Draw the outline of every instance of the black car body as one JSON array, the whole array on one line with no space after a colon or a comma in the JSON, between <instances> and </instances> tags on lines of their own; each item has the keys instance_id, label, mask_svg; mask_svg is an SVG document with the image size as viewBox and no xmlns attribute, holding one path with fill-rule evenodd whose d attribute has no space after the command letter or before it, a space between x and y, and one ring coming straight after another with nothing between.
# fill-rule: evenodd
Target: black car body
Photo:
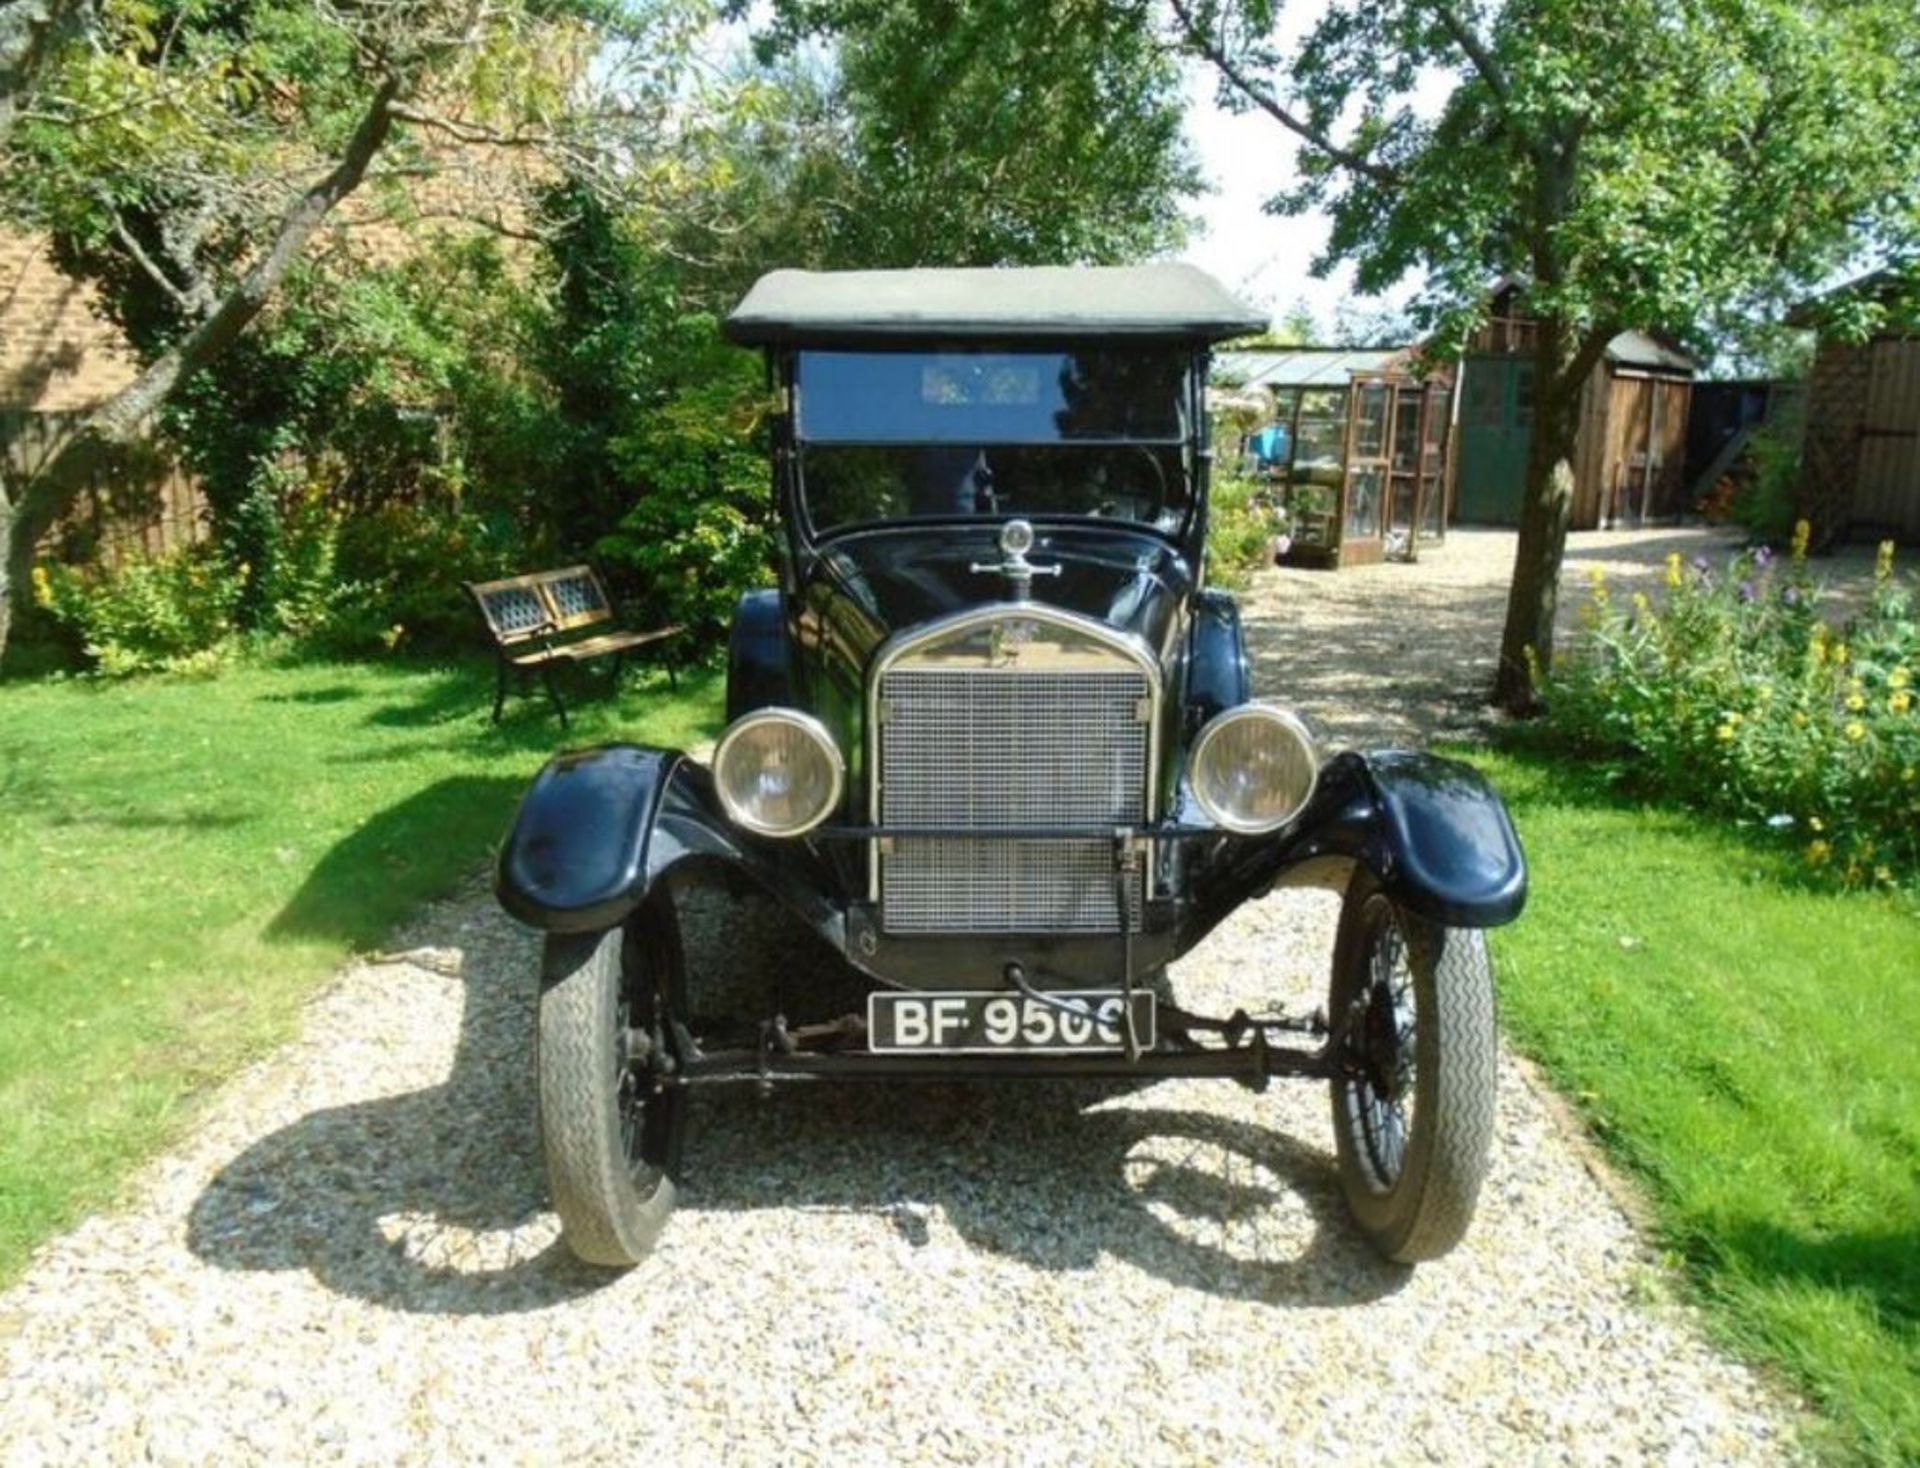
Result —
<instances>
[{"instance_id":1,"label":"black car body","mask_svg":"<svg viewBox=\"0 0 1920 1468\"><path fill-rule=\"evenodd\" d=\"M562 1087L605 1091L595 1118L548 1119L549 1177L575 1249L606 1264L638 1258L670 1201L688 1085L797 1078L1221 1075L1262 1086L1274 1074L1331 1080L1350 1200L1375 1241L1396 1257L1431 1257L1464 1229L1486 1150L1435 1165L1436 1123L1464 1106L1491 1125L1491 1003L1480 929L1513 919L1525 901L1525 864L1501 803L1471 768L1416 753L1322 753L1296 715L1253 697L1236 605L1204 583L1209 455L1203 387L1212 343L1261 328L1262 320L1189 266L1014 271L778 272L762 279L725 325L732 340L763 349L780 407L772 431L773 486L781 532L778 584L742 598L729 642L728 729L710 767L672 751L617 745L558 756L530 789L501 856L498 894L511 913L550 934L542 1045L583 1052L586 1074L543 1075L543 1107L555 1112ZM712 1050L688 1031L666 877L695 859L756 882L868 976L875 998L828 1035L794 1037L769 1017L752 1049ZM1243 902L1283 885L1324 885L1347 894L1331 1006L1325 1016L1189 1016L1155 993L1156 976ZM1487 1051L1484 1085L1442 1049ZM595 1057L602 1010L616 1055ZM1465 1074L1467 1103L1437 1085ZM624 1181L601 1178L617 1152ZM1436 1193L1434 1170L1462 1174Z\"/></svg>"}]
</instances>

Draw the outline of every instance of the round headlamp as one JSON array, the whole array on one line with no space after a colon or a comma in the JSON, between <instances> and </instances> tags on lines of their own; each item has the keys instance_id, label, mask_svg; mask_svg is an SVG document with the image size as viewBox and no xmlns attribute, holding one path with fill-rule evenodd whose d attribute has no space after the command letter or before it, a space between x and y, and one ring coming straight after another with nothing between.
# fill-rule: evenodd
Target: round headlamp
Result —
<instances>
[{"instance_id":1,"label":"round headlamp","mask_svg":"<svg viewBox=\"0 0 1920 1468\"><path fill-rule=\"evenodd\" d=\"M1196 740L1189 759L1188 778L1195 799L1209 818L1222 828L1240 834L1259 834L1276 830L1297 815L1312 795L1320 765L1313 735L1297 714L1272 705L1253 703L1226 710L1207 723Z\"/></svg>"},{"instance_id":2,"label":"round headlamp","mask_svg":"<svg viewBox=\"0 0 1920 1468\"><path fill-rule=\"evenodd\" d=\"M794 837L814 828L832 812L840 800L845 778L845 762L833 739L819 721L795 710L774 708L749 713L729 726L718 743L713 762L715 788L727 816L737 825L756 834L773 837Z\"/></svg>"}]
</instances>

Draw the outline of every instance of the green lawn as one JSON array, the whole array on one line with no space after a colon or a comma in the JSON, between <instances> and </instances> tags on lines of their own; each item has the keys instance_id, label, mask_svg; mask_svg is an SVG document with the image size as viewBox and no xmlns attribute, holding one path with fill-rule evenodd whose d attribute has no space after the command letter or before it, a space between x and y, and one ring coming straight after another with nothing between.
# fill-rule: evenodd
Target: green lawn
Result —
<instances>
[{"instance_id":1,"label":"green lawn","mask_svg":"<svg viewBox=\"0 0 1920 1468\"><path fill-rule=\"evenodd\" d=\"M288 1034L299 1000L351 950L377 947L400 920L479 865L501 833L525 781L564 736L538 701L515 702L500 728L490 726L491 670L479 663L436 667L398 663L238 667L213 680L0 683L0 1283L16 1275L33 1244L109 1197L130 1166L173 1134L195 1089ZM717 674L683 676L677 697L659 673L630 671L618 701L599 694L578 701L569 744L616 738L685 745L718 732L721 686Z\"/></svg>"},{"instance_id":2,"label":"green lawn","mask_svg":"<svg viewBox=\"0 0 1920 1468\"><path fill-rule=\"evenodd\" d=\"M1570 768L1516 753L1476 758L1507 796L1532 864L1532 898L1522 921L1496 938L1504 1025L1587 1114L1597 1133L1645 1184L1667 1245L1682 1262L1718 1333L1749 1357L1784 1369L1822 1411L1815 1446L1837 1461L1920 1463L1920 921L1908 898L1814 892L1795 884L1790 863L1704 816L1623 807Z\"/></svg>"}]
</instances>

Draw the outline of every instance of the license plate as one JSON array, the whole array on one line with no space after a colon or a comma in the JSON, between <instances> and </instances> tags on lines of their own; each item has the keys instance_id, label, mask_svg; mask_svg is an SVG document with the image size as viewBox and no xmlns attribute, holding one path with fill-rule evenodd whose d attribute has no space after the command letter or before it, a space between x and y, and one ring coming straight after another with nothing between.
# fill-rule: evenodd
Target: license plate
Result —
<instances>
[{"instance_id":1,"label":"license plate","mask_svg":"<svg viewBox=\"0 0 1920 1468\"><path fill-rule=\"evenodd\" d=\"M985 1054L1033 1052L1104 1052L1124 1050L1124 997L1119 991L1059 991L1050 997L1083 1007L1083 1013L1071 1014L1016 993L983 992L915 993L884 991L870 993L868 1003L868 1046L873 1053L936 1053ZM1154 1046L1155 995L1149 990L1134 990L1132 997L1136 1036L1143 1051Z\"/></svg>"}]
</instances>

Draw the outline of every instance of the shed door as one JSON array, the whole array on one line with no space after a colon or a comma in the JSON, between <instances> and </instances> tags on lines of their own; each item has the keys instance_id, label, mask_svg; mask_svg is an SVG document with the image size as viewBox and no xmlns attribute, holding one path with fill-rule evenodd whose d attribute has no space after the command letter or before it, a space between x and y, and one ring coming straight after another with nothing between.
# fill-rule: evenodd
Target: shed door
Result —
<instances>
[{"instance_id":1,"label":"shed door","mask_svg":"<svg viewBox=\"0 0 1920 1468\"><path fill-rule=\"evenodd\" d=\"M1904 540L1920 539L1920 340L1885 339L1872 344L1867 408L1861 434L1860 466L1852 519L1861 530L1877 534L1890 533Z\"/></svg>"},{"instance_id":2,"label":"shed door","mask_svg":"<svg viewBox=\"0 0 1920 1468\"><path fill-rule=\"evenodd\" d=\"M1456 520L1472 524L1518 525L1522 503L1533 402L1533 363L1512 356L1481 356L1464 362L1454 512Z\"/></svg>"}]
</instances>

